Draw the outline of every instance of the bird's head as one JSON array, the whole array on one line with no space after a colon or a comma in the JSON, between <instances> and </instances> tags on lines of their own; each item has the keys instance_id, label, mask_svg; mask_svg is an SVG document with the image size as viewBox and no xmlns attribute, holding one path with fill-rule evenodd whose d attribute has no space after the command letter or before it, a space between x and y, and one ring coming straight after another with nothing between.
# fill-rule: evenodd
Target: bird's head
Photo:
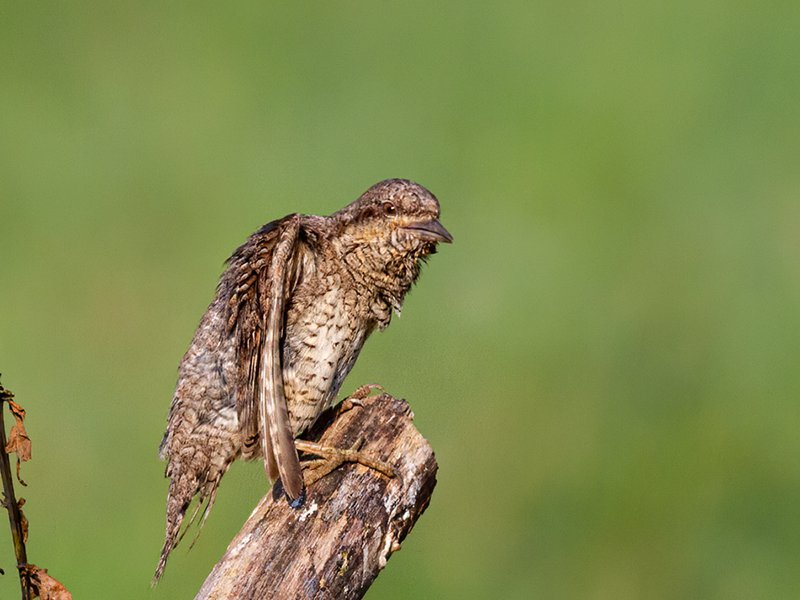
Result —
<instances>
[{"instance_id":1,"label":"bird's head","mask_svg":"<svg viewBox=\"0 0 800 600\"><path fill-rule=\"evenodd\" d=\"M437 199L431 192L419 184L403 179L389 179L373 185L355 201L334 215L342 223L342 235L360 246L372 247L381 254L388 256L412 255L418 259L434 252L438 243L451 243L454 239L439 221L440 207Z\"/></svg>"},{"instance_id":2,"label":"bird's head","mask_svg":"<svg viewBox=\"0 0 800 600\"><path fill-rule=\"evenodd\" d=\"M356 280L366 281L378 287L398 312L404 296L419 274L421 264L428 255L435 253L438 243L451 243L454 239L439 221L440 208L437 198L424 187L408 180L390 179L374 184L355 201L330 217L337 223L336 235L344 260Z\"/></svg>"}]
</instances>

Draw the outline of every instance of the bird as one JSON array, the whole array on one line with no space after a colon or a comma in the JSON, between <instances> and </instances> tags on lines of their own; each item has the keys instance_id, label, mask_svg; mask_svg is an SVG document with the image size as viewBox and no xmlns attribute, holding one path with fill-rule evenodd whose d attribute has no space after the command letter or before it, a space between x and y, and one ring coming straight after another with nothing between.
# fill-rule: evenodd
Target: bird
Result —
<instances>
[{"instance_id":1,"label":"bird","mask_svg":"<svg viewBox=\"0 0 800 600\"><path fill-rule=\"evenodd\" d=\"M335 449L306 447L299 438L333 402L371 332L387 328L394 313L400 315L405 296L419 276L422 265L441 243L452 243L453 238L441 223L439 200L423 186L406 179L388 179L371 186L359 198L329 216L293 214L265 224L238 247L228 259L215 293L179 366L178 378L159 455L166 463L165 475L168 479L165 540L152 584L161 578L169 555L205 504L199 527L204 523L214 503L221 479L235 459L263 460L267 476L272 483L279 479L288 502L295 507L302 503L306 488L297 448L319 455L335 454ZM189 505L195 497L199 499L192 517L180 534Z\"/></svg>"}]
</instances>

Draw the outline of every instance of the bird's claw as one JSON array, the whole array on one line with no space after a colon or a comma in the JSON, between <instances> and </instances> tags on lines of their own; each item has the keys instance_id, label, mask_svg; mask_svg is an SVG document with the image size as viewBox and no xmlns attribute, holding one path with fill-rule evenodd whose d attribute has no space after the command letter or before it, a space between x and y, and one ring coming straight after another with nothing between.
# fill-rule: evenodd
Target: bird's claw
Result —
<instances>
[{"instance_id":1,"label":"bird's claw","mask_svg":"<svg viewBox=\"0 0 800 600\"><path fill-rule=\"evenodd\" d=\"M299 440L295 441L298 451L322 457L314 460L304 462L306 474L304 478L306 488L348 462L359 463L390 478L395 477L395 471L389 464L371 457L360 451L365 441L363 437L357 439L355 443L348 448L344 449L323 446L316 443Z\"/></svg>"}]
</instances>

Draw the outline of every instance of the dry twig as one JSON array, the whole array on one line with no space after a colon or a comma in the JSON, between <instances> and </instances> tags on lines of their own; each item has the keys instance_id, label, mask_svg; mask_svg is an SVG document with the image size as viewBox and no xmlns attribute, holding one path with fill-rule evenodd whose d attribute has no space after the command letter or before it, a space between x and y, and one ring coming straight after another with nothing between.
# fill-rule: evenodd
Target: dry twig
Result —
<instances>
[{"instance_id":1,"label":"dry twig","mask_svg":"<svg viewBox=\"0 0 800 600\"><path fill-rule=\"evenodd\" d=\"M25 502L24 498L16 499L9 456L13 452L17 454L16 472L18 481L23 485L27 485L20 477L20 463L31 459L31 441L24 427L25 410L13 400L14 394L0 385L0 473L3 485L3 505L7 509L20 579L22 600L28 600L39 597L43 600L71 600L72 596L59 582L47 574L47 570L28 563L27 558L26 545L28 534L28 522L21 509ZM6 440L3 405L7 403L15 421Z\"/></svg>"}]
</instances>

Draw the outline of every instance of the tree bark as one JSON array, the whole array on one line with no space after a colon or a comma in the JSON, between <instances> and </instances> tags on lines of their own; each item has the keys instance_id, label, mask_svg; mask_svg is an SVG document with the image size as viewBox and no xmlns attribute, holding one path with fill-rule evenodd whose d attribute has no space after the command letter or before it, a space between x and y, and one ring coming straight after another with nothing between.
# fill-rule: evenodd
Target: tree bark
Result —
<instances>
[{"instance_id":1,"label":"tree bark","mask_svg":"<svg viewBox=\"0 0 800 600\"><path fill-rule=\"evenodd\" d=\"M195 600L261 598L360 599L427 507L436 482L437 465L432 448L412 424L413 414L405 401L384 394L362 400L349 409L340 405L325 413L308 437L325 446L347 449L363 439L361 451L373 458L387 463L396 471L392 479L359 464L346 464L312 485L302 506L296 509L289 506L278 485L262 499L205 581Z\"/></svg>"}]
</instances>

